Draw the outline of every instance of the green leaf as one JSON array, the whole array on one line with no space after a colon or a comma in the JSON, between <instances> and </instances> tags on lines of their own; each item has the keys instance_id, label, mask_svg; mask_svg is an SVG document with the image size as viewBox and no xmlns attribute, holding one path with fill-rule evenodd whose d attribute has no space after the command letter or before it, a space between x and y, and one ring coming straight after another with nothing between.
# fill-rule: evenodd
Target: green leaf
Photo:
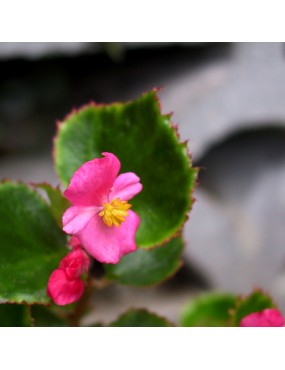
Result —
<instances>
[{"instance_id":1,"label":"green leaf","mask_svg":"<svg viewBox=\"0 0 285 370\"><path fill-rule=\"evenodd\" d=\"M50 184L46 183L42 183L38 184L32 184L37 188L43 189L46 193L49 199L50 203L50 207L51 211L61 229L62 227L62 216L65 211L70 205L69 201L64 197L59 187L55 188L53 188Z\"/></svg>"},{"instance_id":2,"label":"green leaf","mask_svg":"<svg viewBox=\"0 0 285 370\"><path fill-rule=\"evenodd\" d=\"M10 304L0 304L0 327L21 327L32 326L32 321L30 315L30 307L26 305Z\"/></svg>"},{"instance_id":3,"label":"green leaf","mask_svg":"<svg viewBox=\"0 0 285 370\"><path fill-rule=\"evenodd\" d=\"M232 320L233 326L239 326L242 319L243 318L254 312L260 312L267 308L272 308L276 307L271 298L259 290L253 291L253 293L246 297L243 297L239 299L233 312L232 313Z\"/></svg>"},{"instance_id":4,"label":"green leaf","mask_svg":"<svg viewBox=\"0 0 285 370\"><path fill-rule=\"evenodd\" d=\"M215 293L208 293L190 301L185 307L182 314L181 321L181 325L185 327L213 327L230 326L230 312L235 306L237 298L236 295L213 292Z\"/></svg>"},{"instance_id":5,"label":"green leaf","mask_svg":"<svg viewBox=\"0 0 285 370\"><path fill-rule=\"evenodd\" d=\"M121 315L118 319L108 326L115 327L169 327L174 325L167 320L153 313L151 313L144 309L132 309Z\"/></svg>"},{"instance_id":6,"label":"green leaf","mask_svg":"<svg viewBox=\"0 0 285 370\"><path fill-rule=\"evenodd\" d=\"M66 236L60 229L51 213L49 206L41 199L37 193L33 191L23 184L17 184L10 182L5 182L0 184L0 233L1 237L0 252L1 259L0 268L0 303L10 302L11 303L47 303L50 301L46 293L47 282L52 271L57 267L60 260L66 253Z\"/></svg>"},{"instance_id":7,"label":"green leaf","mask_svg":"<svg viewBox=\"0 0 285 370\"><path fill-rule=\"evenodd\" d=\"M179 142L175 128L171 124L169 115L161 115L157 94L153 91L125 104L99 105L91 104L76 112L69 115L59 128L55 143L55 155L56 169L63 184L67 186L73 174L85 161L101 157L101 152L112 152L121 160L121 172L134 172L140 177L143 188L142 192L132 199L132 208L141 217L141 223L136 235L136 241L138 246L146 248L161 244L174 235L183 225L193 201L191 195L196 182L197 170L192 168L186 145Z\"/></svg>"},{"instance_id":8,"label":"green leaf","mask_svg":"<svg viewBox=\"0 0 285 370\"><path fill-rule=\"evenodd\" d=\"M123 284L135 286L145 286L159 283L174 274L181 264L180 258L183 248L183 242L181 238L174 238L165 245L151 250L146 250L140 249L123 257L118 264L106 264L105 267L107 273L106 276L110 279Z\"/></svg>"},{"instance_id":9,"label":"green leaf","mask_svg":"<svg viewBox=\"0 0 285 370\"><path fill-rule=\"evenodd\" d=\"M39 327L63 327L68 326L66 321L65 321L54 313L50 308L44 306L38 305L34 305L32 306L31 307L31 315L33 319L34 323L34 326Z\"/></svg>"}]
</instances>

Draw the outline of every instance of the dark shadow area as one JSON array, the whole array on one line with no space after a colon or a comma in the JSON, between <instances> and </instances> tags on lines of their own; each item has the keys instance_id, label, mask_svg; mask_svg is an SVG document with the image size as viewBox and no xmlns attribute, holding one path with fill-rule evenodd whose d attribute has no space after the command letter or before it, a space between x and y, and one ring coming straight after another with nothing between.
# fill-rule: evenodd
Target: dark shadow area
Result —
<instances>
[{"instance_id":1,"label":"dark shadow area","mask_svg":"<svg viewBox=\"0 0 285 370\"><path fill-rule=\"evenodd\" d=\"M145 47L133 49L123 49L119 60L113 58L105 51L72 57L54 56L34 60L20 59L21 58L0 61L0 149L6 151L21 149L28 150L47 148L51 147L51 139L55 132L55 121L63 119L74 107L78 107L91 101L107 103L137 98L142 92L147 91L156 86L166 85L168 79L206 63L226 58L230 49L230 44L216 43L205 44L201 43L190 43L189 45L171 44L164 46Z\"/></svg>"},{"instance_id":2,"label":"dark shadow area","mask_svg":"<svg viewBox=\"0 0 285 370\"><path fill-rule=\"evenodd\" d=\"M260 177L264 172L285 164L285 129L277 125L269 125L265 128L247 130L239 132L223 141L212 146L196 165L202 168L199 175L199 182L201 187L220 198L226 198L231 197L240 198Z\"/></svg>"},{"instance_id":3,"label":"dark shadow area","mask_svg":"<svg viewBox=\"0 0 285 370\"><path fill-rule=\"evenodd\" d=\"M206 277L195 266L188 263L183 265L175 275L161 285L161 289L164 289L172 291L179 290L184 290L187 288L191 289L194 287L198 289L204 290L212 288L210 281L208 281Z\"/></svg>"}]
</instances>

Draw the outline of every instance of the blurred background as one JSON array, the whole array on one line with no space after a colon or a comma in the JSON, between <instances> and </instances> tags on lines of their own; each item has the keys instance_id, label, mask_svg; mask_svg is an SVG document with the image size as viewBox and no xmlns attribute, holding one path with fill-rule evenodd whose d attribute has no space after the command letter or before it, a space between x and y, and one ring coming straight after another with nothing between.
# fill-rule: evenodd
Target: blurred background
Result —
<instances>
[{"instance_id":1,"label":"blurred background","mask_svg":"<svg viewBox=\"0 0 285 370\"><path fill-rule=\"evenodd\" d=\"M252 288L261 287L271 294L285 313L285 48L283 43L42 43L0 43L0 177L29 182L47 181L55 185L59 183L52 164L52 139L55 133L55 122L62 119L71 109L92 101L106 103L137 98L141 93L158 86L163 88L160 93L163 113L174 111L173 122L178 123L182 140L188 140L194 164L201 167L199 186L195 193L196 200L184 233L186 244L183 267L173 278L158 287L146 288L110 287L94 296L94 309L86 319L86 324L102 319L107 323L129 307L146 307L176 322L185 302L203 292L211 289L248 294Z\"/></svg>"}]
</instances>

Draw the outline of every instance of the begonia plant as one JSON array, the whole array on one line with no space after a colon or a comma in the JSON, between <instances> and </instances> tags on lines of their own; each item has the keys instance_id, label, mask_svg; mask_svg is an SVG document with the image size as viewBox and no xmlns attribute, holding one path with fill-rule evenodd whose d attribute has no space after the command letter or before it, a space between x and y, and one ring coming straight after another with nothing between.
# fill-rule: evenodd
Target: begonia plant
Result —
<instances>
[{"instance_id":1,"label":"begonia plant","mask_svg":"<svg viewBox=\"0 0 285 370\"><path fill-rule=\"evenodd\" d=\"M193 191L196 185L198 170L193 167L186 143L180 143L177 127L172 124L170 114L162 114L156 89L131 102L106 105L89 104L78 110L73 110L63 121L58 122L53 153L55 168L59 178L59 185L55 187L47 183L25 183L6 180L0 183L0 221L1 243L0 286L0 326L80 326L92 303L97 299L96 290L105 288L112 283L139 287L159 284L172 276L181 266L184 243L182 236L183 227L193 204ZM256 291L244 299L232 294L211 293L193 300L185 306L181 321L181 326L283 326L284 321L282 315L267 295L260 291ZM110 323L94 322L94 326L175 326L170 321L141 307L130 306L128 310ZM101 273L98 278L96 267L100 266Z\"/></svg>"}]
</instances>

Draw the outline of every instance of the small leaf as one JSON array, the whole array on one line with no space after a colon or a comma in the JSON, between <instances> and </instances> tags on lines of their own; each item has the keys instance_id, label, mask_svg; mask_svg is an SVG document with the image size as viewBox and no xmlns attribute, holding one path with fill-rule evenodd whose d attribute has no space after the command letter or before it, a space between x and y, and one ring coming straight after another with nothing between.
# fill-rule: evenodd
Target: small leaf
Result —
<instances>
[{"instance_id":1,"label":"small leaf","mask_svg":"<svg viewBox=\"0 0 285 370\"><path fill-rule=\"evenodd\" d=\"M234 307L237 299L236 295L213 292L215 293L209 293L202 295L197 298L190 301L185 307L182 314L181 321L181 325L185 327L211 327L230 326L230 312Z\"/></svg>"},{"instance_id":2,"label":"small leaf","mask_svg":"<svg viewBox=\"0 0 285 370\"><path fill-rule=\"evenodd\" d=\"M0 304L0 327L23 327L32 326L32 322L29 311L30 307L26 305L12 304Z\"/></svg>"},{"instance_id":3,"label":"small leaf","mask_svg":"<svg viewBox=\"0 0 285 370\"><path fill-rule=\"evenodd\" d=\"M174 238L165 245L151 250L147 250L139 249L134 252L124 256L118 264L106 264L105 267L107 273L106 277L122 284L136 286L145 286L159 283L174 274L181 264L181 255L183 248L183 242L181 238Z\"/></svg>"},{"instance_id":4,"label":"small leaf","mask_svg":"<svg viewBox=\"0 0 285 370\"><path fill-rule=\"evenodd\" d=\"M46 193L49 199L50 203L50 209L60 228L62 228L62 216L65 211L70 205L69 201L64 197L59 187L53 188L50 184L46 183L42 183L38 184L32 184L37 188L43 189Z\"/></svg>"},{"instance_id":5,"label":"small leaf","mask_svg":"<svg viewBox=\"0 0 285 370\"><path fill-rule=\"evenodd\" d=\"M34 325L34 326L39 327L63 327L68 326L66 321L59 317L49 308L44 306L38 305L32 305L31 308L31 315L33 319Z\"/></svg>"},{"instance_id":6,"label":"small leaf","mask_svg":"<svg viewBox=\"0 0 285 370\"><path fill-rule=\"evenodd\" d=\"M1 237L0 252L1 259L0 268L0 302L21 303L46 303L51 302L46 293L48 279L51 273L57 266L60 260L66 253L66 236L58 226L46 202L36 193L23 184L17 184L10 182L5 182L0 184L0 233Z\"/></svg>"},{"instance_id":7,"label":"small leaf","mask_svg":"<svg viewBox=\"0 0 285 370\"><path fill-rule=\"evenodd\" d=\"M125 313L120 316L116 321L112 322L109 326L116 327L169 327L174 325L167 320L153 313L151 313L144 309L131 309Z\"/></svg>"},{"instance_id":8,"label":"small leaf","mask_svg":"<svg viewBox=\"0 0 285 370\"><path fill-rule=\"evenodd\" d=\"M197 170L192 168L186 145L180 143L175 129L170 122L170 115L161 115L157 94L153 91L142 96L138 99L124 104L100 105L91 104L78 111L72 113L60 124L55 143L55 155L56 169L63 184L67 186L73 174L85 161L101 157L101 152L113 152L120 160L122 165L121 172L134 172L140 177L143 188L142 192L131 200L132 208L140 217L141 221L140 226L136 234L136 241L138 246L146 248L161 244L170 238L180 230L185 222L186 216L192 205L191 194L196 182Z\"/></svg>"},{"instance_id":9,"label":"small leaf","mask_svg":"<svg viewBox=\"0 0 285 370\"><path fill-rule=\"evenodd\" d=\"M236 306L232 313L232 320L233 326L239 326L242 319L250 314L254 312L260 312L267 308L274 308L276 307L271 298L260 290L256 290L250 295L245 297L241 297L237 302Z\"/></svg>"}]
</instances>

